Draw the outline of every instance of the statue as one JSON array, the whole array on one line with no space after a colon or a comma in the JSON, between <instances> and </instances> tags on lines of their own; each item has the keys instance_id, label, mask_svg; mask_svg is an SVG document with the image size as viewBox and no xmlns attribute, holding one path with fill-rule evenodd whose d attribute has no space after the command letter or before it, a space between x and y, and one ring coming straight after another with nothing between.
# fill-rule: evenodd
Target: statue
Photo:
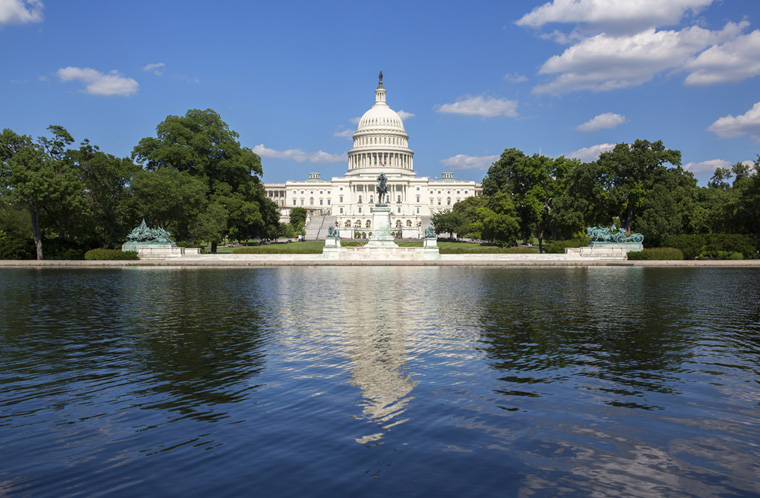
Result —
<instances>
[{"instance_id":1,"label":"statue","mask_svg":"<svg viewBox=\"0 0 760 498\"><path fill-rule=\"evenodd\" d=\"M614 224L609 227L587 227L586 231L592 242L603 243L634 243L639 244L643 243L644 237L641 233L633 233L626 237L625 231L618 229Z\"/></svg>"},{"instance_id":2,"label":"statue","mask_svg":"<svg viewBox=\"0 0 760 498\"><path fill-rule=\"evenodd\" d=\"M380 71L379 76L379 81L380 85L382 85L383 75L382 71Z\"/></svg>"},{"instance_id":3,"label":"statue","mask_svg":"<svg viewBox=\"0 0 760 498\"><path fill-rule=\"evenodd\" d=\"M430 226L428 226L425 230L425 238L437 238L435 231L432 225Z\"/></svg>"},{"instance_id":4,"label":"statue","mask_svg":"<svg viewBox=\"0 0 760 498\"><path fill-rule=\"evenodd\" d=\"M384 173L380 173L377 179L378 205L383 205L383 199L387 194L388 190L387 183L387 178Z\"/></svg>"},{"instance_id":5,"label":"statue","mask_svg":"<svg viewBox=\"0 0 760 498\"><path fill-rule=\"evenodd\" d=\"M340 239L339 229L332 225L331 224L328 228L328 232L327 237L328 238Z\"/></svg>"},{"instance_id":6,"label":"statue","mask_svg":"<svg viewBox=\"0 0 760 498\"><path fill-rule=\"evenodd\" d=\"M131 232L127 237L129 241L134 242L164 244L172 244L170 237L170 233L160 227L156 229L152 229L148 227L144 219L143 219L140 225L131 231Z\"/></svg>"}]
</instances>

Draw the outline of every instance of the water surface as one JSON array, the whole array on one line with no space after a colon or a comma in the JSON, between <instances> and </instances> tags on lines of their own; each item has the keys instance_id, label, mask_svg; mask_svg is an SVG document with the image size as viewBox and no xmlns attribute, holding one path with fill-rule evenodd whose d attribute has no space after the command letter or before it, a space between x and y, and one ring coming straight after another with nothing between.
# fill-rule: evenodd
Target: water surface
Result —
<instances>
[{"instance_id":1,"label":"water surface","mask_svg":"<svg viewBox=\"0 0 760 498\"><path fill-rule=\"evenodd\" d=\"M189 496L510 496L750 497L760 495L760 271L753 269L559 268L334 267L249 269L133 268L94 270L2 270L0 278L0 496L131 496L143 494Z\"/></svg>"}]
</instances>

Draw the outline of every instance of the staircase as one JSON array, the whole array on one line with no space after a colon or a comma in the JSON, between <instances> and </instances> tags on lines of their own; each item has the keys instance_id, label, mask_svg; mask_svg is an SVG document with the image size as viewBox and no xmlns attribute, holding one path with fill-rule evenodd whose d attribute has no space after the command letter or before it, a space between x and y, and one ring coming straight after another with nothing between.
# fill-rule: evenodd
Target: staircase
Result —
<instances>
[{"instance_id":1,"label":"staircase","mask_svg":"<svg viewBox=\"0 0 760 498\"><path fill-rule=\"evenodd\" d=\"M304 240L318 240L318 236L324 220L324 216L311 216L305 227L305 233Z\"/></svg>"},{"instance_id":2,"label":"staircase","mask_svg":"<svg viewBox=\"0 0 760 498\"><path fill-rule=\"evenodd\" d=\"M329 226L335 226L337 220L337 216L322 216L322 222L321 227L317 235L317 240L322 240L326 238L329 230Z\"/></svg>"}]
</instances>

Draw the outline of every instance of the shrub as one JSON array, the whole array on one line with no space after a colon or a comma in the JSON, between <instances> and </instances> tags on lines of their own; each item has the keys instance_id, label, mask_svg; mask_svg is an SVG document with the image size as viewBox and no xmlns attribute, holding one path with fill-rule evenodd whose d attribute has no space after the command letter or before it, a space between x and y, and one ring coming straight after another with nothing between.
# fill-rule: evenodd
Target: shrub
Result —
<instances>
[{"instance_id":1,"label":"shrub","mask_svg":"<svg viewBox=\"0 0 760 498\"><path fill-rule=\"evenodd\" d=\"M748 259L756 256L756 249L754 241L752 237L748 235L738 234L693 234L691 235L681 235L669 237L665 241L666 246L677 248L682 251L686 259L693 259L697 258L710 259L729 259L732 253L740 253L742 257Z\"/></svg>"},{"instance_id":2,"label":"shrub","mask_svg":"<svg viewBox=\"0 0 760 498\"><path fill-rule=\"evenodd\" d=\"M207 253L206 246L203 244L195 244L190 242L184 241L180 242L176 242L177 247L186 248L196 248L200 249L200 253L202 254L206 254Z\"/></svg>"},{"instance_id":3,"label":"shrub","mask_svg":"<svg viewBox=\"0 0 760 498\"><path fill-rule=\"evenodd\" d=\"M545 252L555 254L564 254L566 248L574 248L585 247L590 244L590 237L586 236L567 240L549 242L545 246Z\"/></svg>"},{"instance_id":4,"label":"shrub","mask_svg":"<svg viewBox=\"0 0 760 498\"><path fill-rule=\"evenodd\" d=\"M137 252L133 251L123 251L116 249L93 249L86 252L84 256L84 260L138 260L140 259Z\"/></svg>"},{"instance_id":5,"label":"shrub","mask_svg":"<svg viewBox=\"0 0 760 498\"><path fill-rule=\"evenodd\" d=\"M36 249L32 237L22 237L15 234L5 233L0 229L0 260L23 260L36 258Z\"/></svg>"},{"instance_id":6,"label":"shrub","mask_svg":"<svg viewBox=\"0 0 760 498\"><path fill-rule=\"evenodd\" d=\"M682 251L676 248L666 247L661 247L659 248L646 248L642 251L632 251L627 253L628 260L684 260L684 255Z\"/></svg>"}]
</instances>

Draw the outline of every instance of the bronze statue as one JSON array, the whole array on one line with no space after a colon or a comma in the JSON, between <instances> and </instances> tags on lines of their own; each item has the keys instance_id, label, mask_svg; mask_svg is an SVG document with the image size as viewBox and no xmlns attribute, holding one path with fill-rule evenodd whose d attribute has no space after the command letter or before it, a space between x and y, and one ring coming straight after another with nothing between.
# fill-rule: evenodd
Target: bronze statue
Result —
<instances>
[{"instance_id":1,"label":"bronze statue","mask_svg":"<svg viewBox=\"0 0 760 498\"><path fill-rule=\"evenodd\" d=\"M382 70L381 72L380 70L379 76L379 80L380 84L382 84L383 76Z\"/></svg>"},{"instance_id":2,"label":"bronze statue","mask_svg":"<svg viewBox=\"0 0 760 498\"><path fill-rule=\"evenodd\" d=\"M377 179L378 205L383 205L383 198L387 195L388 189L387 182L387 178L384 173L380 173Z\"/></svg>"}]
</instances>

